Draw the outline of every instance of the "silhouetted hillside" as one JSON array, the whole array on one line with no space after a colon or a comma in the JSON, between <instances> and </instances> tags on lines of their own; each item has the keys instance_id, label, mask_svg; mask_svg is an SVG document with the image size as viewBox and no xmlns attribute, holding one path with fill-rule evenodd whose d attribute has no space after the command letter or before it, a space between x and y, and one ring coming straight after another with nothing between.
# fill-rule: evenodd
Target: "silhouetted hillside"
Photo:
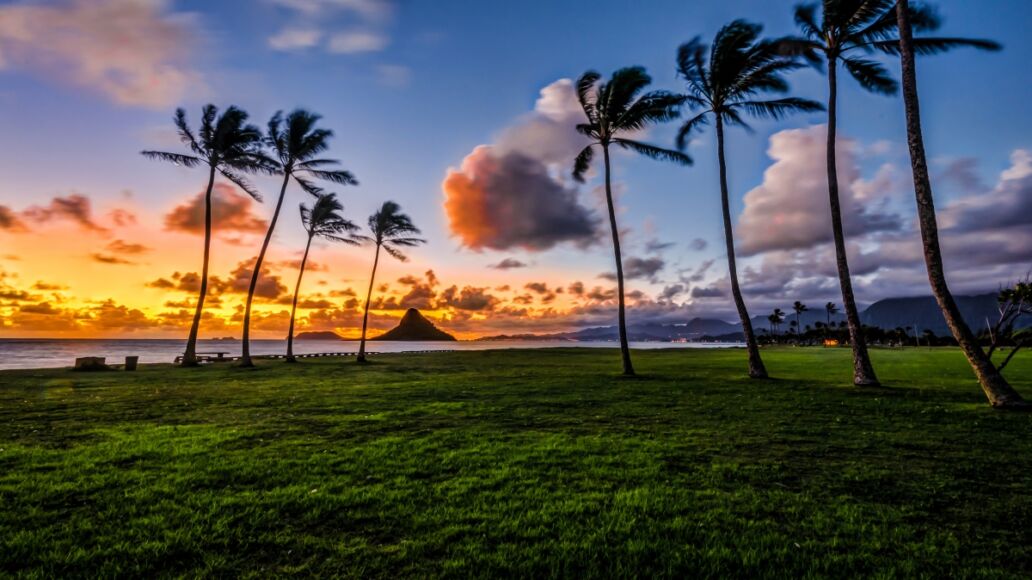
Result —
<instances>
[{"instance_id":1,"label":"silhouetted hillside","mask_svg":"<svg viewBox=\"0 0 1032 580\"><path fill-rule=\"evenodd\" d=\"M308 331L306 332L301 332L295 335L295 340L345 340L344 338L332 331Z\"/></svg>"},{"instance_id":2,"label":"silhouetted hillside","mask_svg":"<svg viewBox=\"0 0 1032 580\"><path fill-rule=\"evenodd\" d=\"M938 335L948 335L949 329L933 296L898 298L885 299L874 303L861 314L862 321L865 325L891 329L898 327L913 327L919 332L931 330ZM956 301L967 324L977 333L986 330L987 320L993 325L999 317L997 297L995 293L972 296L955 296ZM1018 326L1026 326L1032 323L1032 319L1025 317Z\"/></svg>"},{"instance_id":3,"label":"silhouetted hillside","mask_svg":"<svg viewBox=\"0 0 1032 580\"><path fill-rule=\"evenodd\" d=\"M456 341L455 337L439 329L416 309L410 308L404 315L397 327L369 340L377 341Z\"/></svg>"}]
</instances>

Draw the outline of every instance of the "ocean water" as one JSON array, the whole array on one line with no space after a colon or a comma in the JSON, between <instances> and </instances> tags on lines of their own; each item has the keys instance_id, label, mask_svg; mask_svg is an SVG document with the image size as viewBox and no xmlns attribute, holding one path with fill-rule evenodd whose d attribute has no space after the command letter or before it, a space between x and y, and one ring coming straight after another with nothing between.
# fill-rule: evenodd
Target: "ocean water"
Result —
<instances>
[{"instance_id":1,"label":"ocean water","mask_svg":"<svg viewBox=\"0 0 1032 580\"><path fill-rule=\"evenodd\" d=\"M106 357L109 364L121 364L126 356L139 356L139 363L171 363L184 349L184 340L131 339L0 339L0 369L22 369L71 367L76 357L95 356ZM447 350L479 350L525 348L586 347L597 348L617 348L618 342L600 341L583 342L513 340L509 341L407 342L376 341L367 343L367 352L394 353L412 351ZM295 340L294 345L295 354L335 352L357 352L358 341L312 340ZM682 348L712 348L741 346L734 344L700 343L631 342L633 349ZM226 356L239 356L241 345L239 341L199 340L197 352L227 352ZM251 355L285 354L286 340L252 340Z\"/></svg>"}]
</instances>

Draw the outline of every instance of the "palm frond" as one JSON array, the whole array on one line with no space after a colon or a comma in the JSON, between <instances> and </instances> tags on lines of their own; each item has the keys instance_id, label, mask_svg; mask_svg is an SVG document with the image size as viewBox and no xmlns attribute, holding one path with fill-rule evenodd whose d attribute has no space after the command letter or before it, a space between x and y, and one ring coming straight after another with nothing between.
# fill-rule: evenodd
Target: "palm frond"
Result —
<instances>
[{"instance_id":1,"label":"palm frond","mask_svg":"<svg viewBox=\"0 0 1032 580\"><path fill-rule=\"evenodd\" d=\"M149 159L168 162L190 168L196 167L204 163L204 160L197 157L186 155L166 152L145 150L140 154Z\"/></svg>"},{"instance_id":2,"label":"palm frond","mask_svg":"<svg viewBox=\"0 0 1032 580\"><path fill-rule=\"evenodd\" d=\"M606 86L605 97L604 101L599 103L600 112L612 120L618 118L630 105L641 91L650 84L652 80L643 67L639 66L624 67L615 71Z\"/></svg>"},{"instance_id":3,"label":"palm frond","mask_svg":"<svg viewBox=\"0 0 1032 580\"><path fill-rule=\"evenodd\" d=\"M628 139L618 138L613 140L613 142L623 148L631 150L652 159L673 162L682 165L691 165L693 162L690 156L680 151L672 150Z\"/></svg>"},{"instance_id":4,"label":"palm frond","mask_svg":"<svg viewBox=\"0 0 1032 580\"><path fill-rule=\"evenodd\" d=\"M324 190L306 179L295 174L293 176L295 180L302 189L304 191L314 196L318 196L323 194Z\"/></svg>"},{"instance_id":5,"label":"palm frond","mask_svg":"<svg viewBox=\"0 0 1032 580\"><path fill-rule=\"evenodd\" d=\"M593 156L593 149L594 145L588 145L578 154L575 160L572 175L577 182L584 183L584 175L589 170Z\"/></svg>"},{"instance_id":6,"label":"palm frond","mask_svg":"<svg viewBox=\"0 0 1032 580\"><path fill-rule=\"evenodd\" d=\"M998 51L1002 49L1002 45L991 40L941 37L923 37L913 39L911 44L915 53L919 55L931 55L943 53L952 49L966 47L989 51ZM884 53L898 56L900 48L898 40L887 40L870 43L871 47Z\"/></svg>"},{"instance_id":7,"label":"palm frond","mask_svg":"<svg viewBox=\"0 0 1032 580\"><path fill-rule=\"evenodd\" d=\"M736 110L732 108L724 108L718 113L722 122L723 122L730 126L742 128L752 134L754 131L750 125L743 120Z\"/></svg>"},{"instance_id":8,"label":"palm frond","mask_svg":"<svg viewBox=\"0 0 1032 580\"><path fill-rule=\"evenodd\" d=\"M814 3L797 5L794 9L794 21L807 38L812 41L819 41L823 36L822 27L818 22L816 17L818 5Z\"/></svg>"},{"instance_id":9,"label":"palm frond","mask_svg":"<svg viewBox=\"0 0 1032 580\"><path fill-rule=\"evenodd\" d=\"M677 134L675 142L678 149L683 151L687 145L693 132L700 130L702 126L708 123L708 117L711 111L707 110L686 121L680 128Z\"/></svg>"},{"instance_id":10,"label":"palm frond","mask_svg":"<svg viewBox=\"0 0 1032 580\"><path fill-rule=\"evenodd\" d=\"M407 256L400 251L390 245L385 243L380 246L389 254L389 255L402 262L406 262L408 260Z\"/></svg>"},{"instance_id":11,"label":"palm frond","mask_svg":"<svg viewBox=\"0 0 1032 580\"><path fill-rule=\"evenodd\" d=\"M793 113L803 113L824 111L825 107L820 103L809 99L791 97L781 99L762 101L746 101L735 103L733 107L745 109L753 117L780 120Z\"/></svg>"},{"instance_id":12,"label":"palm frond","mask_svg":"<svg viewBox=\"0 0 1032 580\"><path fill-rule=\"evenodd\" d=\"M236 185L254 199L260 203L263 199L261 194L247 179L224 167L220 167L219 172L222 176Z\"/></svg>"},{"instance_id":13,"label":"palm frond","mask_svg":"<svg viewBox=\"0 0 1032 580\"><path fill-rule=\"evenodd\" d=\"M350 172L344 170L330 171L306 169L306 173L318 179L344 185L358 185L358 182Z\"/></svg>"},{"instance_id":14,"label":"palm frond","mask_svg":"<svg viewBox=\"0 0 1032 580\"><path fill-rule=\"evenodd\" d=\"M655 91L644 95L626 108L622 114L611 123L611 128L615 131L625 130L630 131L642 130L649 125L674 120L680 116L680 110L685 101L685 97L665 91Z\"/></svg>"},{"instance_id":15,"label":"palm frond","mask_svg":"<svg viewBox=\"0 0 1032 580\"><path fill-rule=\"evenodd\" d=\"M589 121L593 123L597 122L596 101L591 94L601 77L599 73L590 70L583 73L576 83L576 89L579 102Z\"/></svg>"},{"instance_id":16,"label":"palm frond","mask_svg":"<svg viewBox=\"0 0 1032 580\"><path fill-rule=\"evenodd\" d=\"M182 108L178 108L175 113L174 120L181 141L191 149L195 154L203 156L206 155L197 141L188 124L186 117L186 111Z\"/></svg>"},{"instance_id":17,"label":"palm frond","mask_svg":"<svg viewBox=\"0 0 1032 580\"><path fill-rule=\"evenodd\" d=\"M844 66L853 78L866 90L880 94L893 95L898 91L898 84L881 64L873 61L852 57L842 58Z\"/></svg>"}]
</instances>

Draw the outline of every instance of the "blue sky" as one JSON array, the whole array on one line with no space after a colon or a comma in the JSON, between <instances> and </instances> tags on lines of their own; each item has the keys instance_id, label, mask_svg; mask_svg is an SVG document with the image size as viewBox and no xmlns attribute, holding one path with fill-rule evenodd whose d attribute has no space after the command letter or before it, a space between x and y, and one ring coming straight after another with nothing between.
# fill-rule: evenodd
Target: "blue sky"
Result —
<instances>
[{"instance_id":1,"label":"blue sky","mask_svg":"<svg viewBox=\"0 0 1032 580\"><path fill-rule=\"evenodd\" d=\"M542 253L521 250L473 252L458 245L442 207L442 179L479 145L488 144L531 112L542 89L561 78L574 78L589 68L606 74L623 65L644 65L654 77L656 88L679 90L673 59L677 45L699 35L708 40L722 24L739 17L762 23L769 36L793 33L792 1L525 1L521 2L328 0L151 1L103 0L113 4L148 4L154 13L186 26L192 51L173 47L177 67L195 76L178 97L166 103L125 103L73 75L59 63L25 54L32 42L10 45L13 32L0 26L0 101L4 130L0 136L0 204L18 210L78 191L98 204L131 196L136 207L165 212L200 187L196 173L149 163L136 154L143 148L176 148L169 138L171 111L182 104L195 119L203 102L242 105L260 125L275 110L302 106L321 113L336 135L332 151L361 180L361 187L342 191L346 206L360 219L386 198L396 199L423 227L430 244L416 252L411 271L431 267L449 283L498 284L500 274L485 267L506 257L522 259L558 285L561 274L586 280L611 268L611 255L604 245L586 250L566 244ZM1012 162L1011 154L1031 147L1032 123L1025 101L1030 91L1032 43L1027 32L1032 4L1020 0L976 2L944 0L937 3L945 22L942 34L992 37L1006 46L1003 52L991 54L963 50L922 60L919 69L928 150L941 170L964 158L989 192ZM641 281L642 290L656 292L678 281L678 272L717 259L705 282L717 284L723 271L714 143L707 134L690 147L696 166L686 169L628 157L617 158L623 227L628 229L628 255L643 256L647 239L677 243L662 255L667 270L653 282ZM906 219L909 197L902 105L897 99L863 93L850 79L842 79L840 131L863 150L856 159L862 178L871 180L886 163L898 169L892 188L900 190L877 201ZM728 148L735 215L742 211L744 193L761 185L772 162L766 151L775 132L823 123L822 114L754 124L756 133L732 132ZM807 69L791 76L794 94L824 100L824 78ZM312 46L286 49L274 40L287 29L319 36ZM937 183L937 194L943 203L977 193L948 178ZM277 240L286 245L301 240L300 226L289 219ZM76 2L0 2L0 10L27 5L68 8ZM651 130L649 140L670 146L675 125ZM356 35L358 45L331 46L338 33ZM869 302L892 287L883 283L860 295ZM910 281L900 284L899 293L910 294L921 289ZM702 252L688 247L698 237L709 243ZM305 199L294 190L288 208ZM519 278L534 279L534 270L526 269ZM270 201L254 210L267 216ZM582 203L595 203L584 187ZM271 199L273 182L262 182ZM186 262L175 269L197 268Z\"/></svg>"}]
</instances>

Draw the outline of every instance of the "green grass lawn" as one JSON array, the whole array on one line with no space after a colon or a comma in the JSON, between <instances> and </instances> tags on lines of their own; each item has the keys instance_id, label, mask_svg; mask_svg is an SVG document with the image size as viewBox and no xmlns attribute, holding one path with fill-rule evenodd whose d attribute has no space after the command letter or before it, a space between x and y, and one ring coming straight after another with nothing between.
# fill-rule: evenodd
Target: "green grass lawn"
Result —
<instances>
[{"instance_id":1,"label":"green grass lawn","mask_svg":"<svg viewBox=\"0 0 1032 580\"><path fill-rule=\"evenodd\" d=\"M157 364L137 371L84 374L61 370L0 372L0 569L8 574L44 577L224 575L262 577L298 574L359 576L519 576L906 577L1015 577L1032 571L1032 415L991 411L958 350L873 351L884 389L851 388L848 349L784 349L763 351L774 381L744 379L744 352L711 350L636 351L639 379L621 379L616 351L575 349L382 356L366 367L327 358L291 365L266 360L253 372L221 365L184 370ZM1032 398L1032 357L1019 357L1007 371L1016 387Z\"/></svg>"}]
</instances>

